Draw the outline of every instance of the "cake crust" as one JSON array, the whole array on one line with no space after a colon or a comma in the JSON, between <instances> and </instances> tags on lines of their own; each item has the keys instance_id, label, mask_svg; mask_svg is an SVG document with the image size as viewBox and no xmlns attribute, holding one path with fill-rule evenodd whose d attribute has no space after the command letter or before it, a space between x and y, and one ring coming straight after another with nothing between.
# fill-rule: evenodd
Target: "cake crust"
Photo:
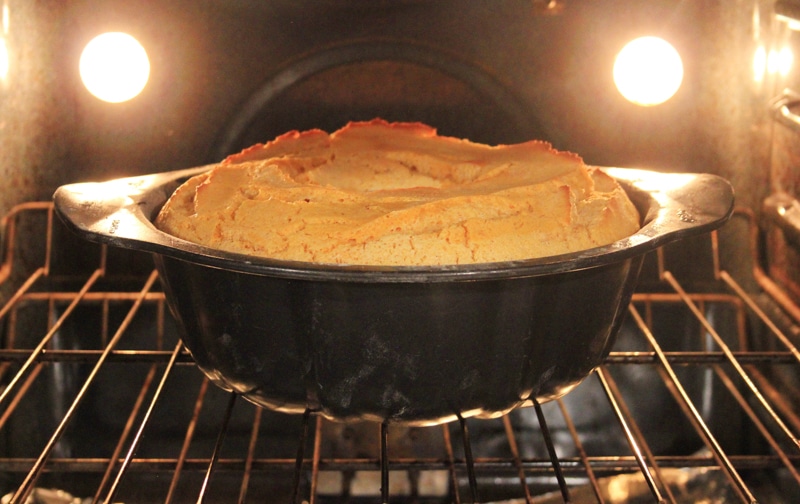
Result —
<instances>
[{"instance_id":1,"label":"cake crust","mask_svg":"<svg viewBox=\"0 0 800 504\"><path fill-rule=\"evenodd\" d=\"M556 151L546 142L532 141L511 145L491 146L437 134L435 129L421 123L391 123L378 119L366 122L353 122L331 134L319 130L293 131L230 156L204 174L191 178L174 192L155 220L156 227L177 237L217 249L275 259L334 264L405 266L468 264L528 259L563 254L605 245L633 234L639 229L639 215L622 188L600 169L586 166L576 154Z\"/></svg>"}]
</instances>

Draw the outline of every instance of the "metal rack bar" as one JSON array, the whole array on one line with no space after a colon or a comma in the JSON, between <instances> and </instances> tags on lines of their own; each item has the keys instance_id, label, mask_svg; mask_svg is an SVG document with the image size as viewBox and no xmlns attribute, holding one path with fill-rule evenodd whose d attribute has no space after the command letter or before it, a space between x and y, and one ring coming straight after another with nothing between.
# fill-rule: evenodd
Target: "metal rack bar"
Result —
<instances>
[{"instance_id":1,"label":"metal rack bar","mask_svg":"<svg viewBox=\"0 0 800 504\"><path fill-rule=\"evenodd\" d=\"M78 292L70 291L28 292L21 289L21 299L27 301L54 301L69 302L80 297L83 303L98 303L117 302L134 301L139 298L139 293L132 291L95 291L82 294ZM147 292L144 298L145 301L161 301L165 300L165 293L158 291Z\"/></svg>"},{"instance_id":2,"label":"metal rack bar","mask_svg":"<svg viewBox=\"0 0 800 504\"><path fill-rule=\"evenodd\" d=\"M800 474L794 466L786 453L777 442L755 412L750 406L744 397L739 391L731 379L719 365L714 365L713 369L722 382L757 429L761 435L767 442L780 459L782 463L798 484L800 484Z\"/></svg>"},{"instance_id":3,"label":"metal rack bar","mask_svg":"<svg viewBox=\"0 0 800 504\"><path fill-rule=\"evenodd\" d=\"M77 407L85 396L88 389L94 380L105 361L105 352L97 362L64 416L47 444L36 461L20 487L11 499L12 504L24 501L32 489L57 441L63 434ZM134 303L118 331L112 339L107 348L108 351L117 343L142 304L141 298ZM148 292L157 278L157 275L151 275L142 289L142 293Z\"/></svg>"},{"instance_id":4,"label":"metal rack bar","mask_svg":"<svg viewBox=\"0 0 800 504\"><path fill-rule=\"evenodd\" d=\"M583 467L586 473L595 496L599 504L604 504L604 500L595 474L584 447L571 416L567 410L562 399L558 398L557 403L577 450Z\"/></svg>"},{"instance_id":5,"label":"metal rack bar","mask_svg":"<svg viewBox=\"0 0 800 504\"><path fill-rule=\"evenodd\" d=\"M46 273L43 267L35 270L33 273L11 297L0 311L0 320L2 320L12 309L29 289ZM18 372L11 380L6 389L0 392L0 406L4 402L11 389L13 389L15 381L19 380ZM14 336L14 332L10 330L10 337L8 343L9 347L15 345ZM8 365L4 365L0 370L0 380L4 377L8 369ZM12 311L12 316L16 314ZM27 358L27 351L25 355Z\"/></svg>"},{"instance_id":6,"label":"metal rack bar","mask_svg":"<svg viewBox=\"0 0 800 504\"><path fill-rule=\"evenodd\" d=\"M662 360L661 365L668 378L665 383L681 405L686 408L686 415L702 438L719 464L726 472L743 502L755 502L754 498L739 474L716 439L711 432L694 405L685 389L681 384L674 370L666 360ZM654 336L634 306L630 306L629 311L642 333L656 352L660 354L661 348Z\"/></svg>"},{"instance_id":7,"label":"metal rack bar","mask_svg":"<svg viewBox=\"0 0 800 504\"><path fill-rule=\"evenodd\" d=\"M3 258L2 264L0 264L0 283L6 282L11 273L14 262L14 246L16 239L16 222L20 215L34 213L41 211L45 211L47 220L46 238L45 247L45 262L42 268L45 274L49 271L50 257L50 252L52 248L52 236L53 206L52 202L27 202L14 206L0 221L0 245L2 246Z\"/></svg>"},{"instance_id":8,"label":"metal rack bar","mask_svg":"<svg viewBox=\"0 0 800 504\"><path fill-rule=\"evenodd\" d=\"M43 366L40 362L31 371L23 383L18 388L14 397L10 402L8 406L0 417L0 429L2 429L15 411L20 402L28 392L33 383L37 378L42 370Z\"/></svg>"},{"instance_id":9,"label":"metal rack bar","mask_svg":"<svg viewBox=\"0 0 800 504\"><path fill-rule=\"evenodd\" d=\"M446 466L449 476L450 488L454 503L455 504L460 504L461 502L460 493L458 487L458 481L455 466L455 461L454 452L449 429L446 424L442 426L442 434L447 458L446 461Z\"/></svg>"},{"instance_id":10,"label":"metal rack bar","mask_svg":"<svg viewBox=\"0 0 800 504\"><path fill-rule=\"evenodd\" d=\"M795 322L800 323L800 308L784 291L779 285L775 283L765 271L761 268L760 245L759 229L757 224L755 215L751 208L735 208L735 215L742 216L748 221L749 227L749 237L750 253L753 258L752 274L761 289L771 297Z\"/></svg>"},{"instance_id":11,"label":"metal rack bar","mask_svg":"<svg viewBox=\"0 0 800 504\"><path fill-rule=\"evenodd\" d=\"M389 504L389 467L388 444L388 425L385 421L380 424L380 461L381 485L380 489L381 495L381 502L384 504Z\"/></svg>"},{"instance_id":12,"label":"metal rack bar","mask_svg":"<svg viewBox=\"0 0 800 504\"><path fill-rule=\"evenodd\" d=\"M146 395L150 388L156 375L157 369L157 365L151 365L140 389L133 407L128 417L123 430L119 437L112 454L109 459L105 472L101 481L97 488L92 500L92 504L96 504L101 502L102 493L109 483L115 467L129 436L132 431L135 420L138 415L145 400Z\"/></svg>"},{"instance_id":13,"label":"metal rack bar","mask_svg":"<svg viewBox=\"0 0 800 504\"><path fill-rule=\"evenodd\" d=\"M565 502L569 502L570 498L569 491L561 469L557 453L544 415L542 411L541 406L536 400L533 400L533 404L547 450L550 457L561 494Z\"/></svg>"},{"instance_id":14,"label":"metal rack bar","mask_svg":"<svg viewBox=\"0 0 800 504\"><path fill-rule=\"evenodd\" d=\"M795 405L788 401L782 393L774 387L762 373L756 367L749 367L748 369L752 378L758 385L763 394L769 398L774 406L780 413L786 422L790 423L794 429L800 431L800 416L792 409Z\"/></svg>"},{"instance_id":15,"label":"metal rack bar","mask_svg":"<svg viewBox=\"0 0 800 504\"><path fill-rule=\"evenodd\" d=\"M470 438L469 432L466 420L459 414L458 419L460 424L464 450L466 466L472 502L475 503L480 502L476 475L475 470L475 465Z\"/></svg>"},{"instance_id":16,"label":"metal rack bar","mask_svg":"<svg viewBox=\"0 0 800 504\"><path fill-rule=\"evenodd\" d=\"M733 473L779 469L786 470L794 482L800 485L800 455L794 450L785 450L781 430L797 447L797 427L800 423L789 408L776 399L778 395L758 369L765 366L798 365L800 352L735 279L720 268L717 235L711 235L715 274L724 292L686 292L659 257L663 280L674 292L635 293L632 304L643 303L648 313L653 305L684 304L716 342L722 336L707 330L713 326L704 314L704 303L720 303L734 308L739 318L750 311L768 327L780 345L780 351L755 351L743 346L738 349L717 343L718 351L664 351L658 346L649 314L641 322L651 334L644 334L654 351L612 351L596 374L630 446L632 455L614 456L586 453L575 425L561 400L557 402L578 455L558 457L553 447L550 458L522 458L509 417L501 419L511 451L511 457L482 456L473 450L465 418L460 419L464 440L465 459L456 459L447 426L441 426L445 449L441 457L415 458L389 457L388 425L381 432L383 446L379 458L338 458L325 456L321 450L323 418L317 416L312 458L306 458L308 421L313 412L304 414L303 432L296 459L256 455L262 411L255 406L246 453L223 458L220 451L231 412L226 415L211 457L188 457L188 447L199 424L200 396L195 404L195 413L187 426L180 453L150 458L134 457L150 416L175 365L194 365L190 356L179 342L174 350L114 349L127 325L125 321L109 339L109 304L156 302L163 318L164 294L153 290L105 292L84 288L79 291L33 292L37 283L49 274L49 248L44 266L32 274L0 311L6 321L12 341L17 307L24 303L48 303L51 308L66 306L55 323L75 315L71 306L102 305L102 349L49 349L41 340L36 348L0 348L0 375L20 368L11 391L3 391L6 408L0 416L0 430L6 425L30 387L50 363L95 363L95 370L103 363L145 363L149 370L120 435L110 454L102 457L65 457L42 453L39 457L0 458L2 471L29 475L50 472L97 474L99 482L94 502L105 492L109 503L116 495L123 476L157 471L172 477L176 485L180 474L206 472L199 500L212 498L207 488L212 475L226 470L242 473L239 501L243 502L256 475L295 475L294 500L300 502L300 481L310 471L309 503L317 501L317 480L321 471L382 471L381 498L387 502L389 469L414 473L430 470L447 470L452 501L460 503L459 476L467 475L473 503L479 500L477 474L501 472L522 484L519 490L528 503L532 500L528 478L548 479L555 475L564 499L570 498L566 475L588 479L597 500L602 501L600 476L641 472L657 501L675 500L661 472L665 468L690 468L732 469ZM674 372L676 366L707 368L724 385L770 447L770 453L755 455L728 453L712 448L709 455L654 454L606 367L648 365L657 372L706 446L716 444L704 439L707 428ZM156 377L157 369L166 368L125 458L119 460ZM732 487L744 501L755 497L742 477L732 476ZM800 311L785 298L777 304L796 320ZM781 300L780 288L770 292L769 282L755 277L770 296ZM750 404L749 389L767 414L766 419ZM56 431L63 430L73 414L67 414ZM746 382L745 395L738 389L739 376ZM545 433L545 445L553 443L550 433ZM47 240L51 241L53 223L49 223ZM105 253L101 254L101 270L105 271ZM117 469L116 478L109 489L110 476ZM158 339L162 337L163 323L160 319ZM43 338L56 331L51 325ZM33 487L35 477L22 486ZM172 486L166 500L174 500ZM35 208L51 212L49 205Z\"/></svg>"},{"instance_id":17,"label":"metal rack bar","mask_svg":"<svg viewBox=\"0 0 800 504\"><path fill-rule=\"evenodd\" d=\"M52 350L44 349L35 360L39 363L59 362L82 363L93 363L103 354L104 350L80 349L66 349ZM728 362L724 352L710 351L664 351L664 357L673 365L708 365ZM172 352L163 350L113 350L108 353L107 362L128 363L153 363L164 364L171 359ZM771 364L793 364L795 360L792 354L786 351L732 351L731 353L742 365ZM607 365L630 365L655 364L659 361L656 353L651 351L612 351L602 362ZM31 350L27 349L0 350L0 363L24 362L30 355ZM185 364L194 365L194 361L189 353L184 351L176 358L176 364Z\"/></svg>"},{"instance_id":18,"label":"metal rack bar","mask_svg":"<svg viewBox=\"0 0 800 504\"><path fill-rule=\"evenodd\" d=\"M139 427L126 455L120 466L120 468L114 481L107 493L104 502L113 502L117 492L121 480L127 469L131 464L134 455L142 438L143 432L149 421L156 404L163 390L164 385L174 366L176 358L183 346L182 342L178 342L173 351L173 357L168 363L144 416L139 425Z\"/></svg>"},{"instance_id":19,"label":"metal rack bar","mask_svg":"<svg viewBox=\"0 0 800 504\"><path fill-rule=\"evenodd\" d=\"M617 419L625 434L626 439L636 460L639 469L644 477L647 484L657 502L665 502L664 496L649 469L648 463L642 450L629 424L630 416L626 415L620 405L621 399L610 375L602 366L595 373L599 380L613 409ZM655 460L650 463L656 465Z\"/></svg>"},{"instance_id":20,"label":"metal rack bar","mask_svg":"<svg viewBox=\"0 0 800 504\"><path fill-rule=\"evenodd\" d=\"M239 493L238 504L244 504L246 499L252 471L253 461L255 457L255 449L257 445L258 436L261 422L262 412L262 408L254 408L254 416L251 434L248 446L247 456L245 460L245 466Z\"/></svg>"},{"instance_id":21,"label":"metal rack bar","mask_svg":"<svg viewBox=\"0 0 800 504\"><path fill-rule=\"evenodd\" d=\"M794 444L800 450L800 439L791 431L777 414L739 362L733 354L728 346L705 317L704 317L693 301L686 296L686 305L696 317L726 356L729 362L736 370L744 382L774 421L784 433ZM686 295L685 291L670 272L666 271L664 275L665 280L682 296Z\"/></svg>"},{"instance_id":22,"label":"metal rack bar","mask_svg":"<svg viewBox=\"0 0 800 504\"><path fill-rule=\"evenodd\" d=\"M522 489L523 489L526 504L530 504L532 499L531 493L526 481L525 473L522 464L517 442L509 416L505 414L502 419L505 432L509 445L514 463L517 467L518 475Z\"/></svg>"},{"instance_id":23,"label":"metal rack bar","mask_svg":"<svg viewBox=\"0 0 800 504\"><path fill-rule=\"evenodd\" d=\"M64 322L72 313L78 305L82 298L103 274L104 270L96 269L80 290L78 294L69 305L62 315L55 322L33 350L29 353L27 358L15 375L0 394L0 405L2 404L19 381L27 372L57 332ZM35 283L30 281L30 284L26 283L23 287L27 289ZM35 273L31 278L35 281L41 276ZM12 300L17 300L20 298L15 296ZM44 270L38 269L37 273Z\"/></svg>"},{"instance_id":24,"label":"metal rack bar","mask_svg":"<svg viewBox=\"0 0 800 504\"><path fill-rule=\"evenodd\" d=\"M46 270L43 266L35 270L19 288L3 307L0 311L0 319L2 319L19 301L38 280L46 274ZM72 298L78 297L78 295L73 293Z\"/></svg>"},{"instance_id":25,"label":"metal rack bar","mask_svg":"<svg viewBox=\"0 0 800 504\"><path fill-rule=\"evenodd\" d=\"M314 442L313 446L312 465L312 472L310 486L310 491L309 504L315 504L316 500L319 476L321 456L322 431L323 419L321 416L317 416L315 424Z\"/></svg>"},{"instance_id":26,"label":"metal rack bar","mask_svg":"<svg viewBox=\"0 0 800 504\"><path fill-rule=\"evenodd\" d=\"M202 504L205 500L208 487L222 448L226 435L231 415L238 395L234 393L230 393L229 400L222 422L212 456L210 460L198 495L197 504Z\"/></svg>"},{"instance_id":27,"label":"metal rack bar","mask_svg":"<svg viewBox=\"0 0 800 504\"><path fill-rule=\"evenodd\" d=\"M81 457L73 458L54 457L48 460L49 470L67 473L102 473L111 459L107 457ZM634 472L639 470L638 460L634 455L618 456L605 456L597 455L586 458L595 472L609 473ZM653 458L661 468L720 468L712 456L698 455L657 455ZM742 470L766 470L783 468L783 463L778 455L729 455L732 464ZM159 472L171 472L177 463L178 458L139 458L133 457L127 469L128 473ZM378 459L322 459L319 466L321 471L358 470L375 470L379 463ZM294 474L294 459L266 457L252 459L252 472ZM410 459L393 460L393 467L397 470L436 470L446 467L447 460L416 458ZM516 468L512 460L503 458L479 457L474 460L476 471L508 470L515 475ZM553 468L550 459L524 459L520 462L528 475L553 474ZM36 459L29 457L0 458L0 465L9 473L27 471ZM580 457L562 457L558 460L565 474L583 475L586 470ZM243 471L246 461L244 457L234 458L220 458L217 462L217 467L225 471ZM205 472L210 459L190 457L184 461L185 471ZM786 454L789 460L795 466L800 465L800 456ZM463 461L456 463L456 469L465 469ZM310 461L302 466L310 469Z\"/></svg>"},{"instance_id":28,"label":"metal rack bar","mask_svg":"<svg viewBox=\"0 0 800 504\"><path fill-rule=\"evenodd\" d=\"M39 363L60 362L91 363L104 354L105 350L91 349L65 349L53 350L43 349L34 361ZM163 350L112 350L107 353L107 362L138 363L149 363L164 364L172 358L172 352ZM12 363L26 361L31 355L31 349L12 349L0 351L0 362ZM176 357L176 364L195 364L188 352L183 351Z\"/></svg>"},{"instance_id":29,"label":"metal rack bar","mask_svg":"<svg viewBox=\"0 0 800 504\"><path fill-rule=\"evenodd\" d=\"M192 415L184 435L183 443L179 454L177 463L172 477L167 495L165 499L165 504L171 503L174 497L185 461L188 455L189 448L193 439L200 413L204 403L209 384L209 380L204 377L200 386L195 403Z\"/></svg>"},{"instance_id":30,"label":"metal rack bar","mask_svg":"<svg viewBox=\"0 0 800 504\"><path fill-rule=\"evenodd\" d=\"M92 504L100 503L103 493L110 483L115 468L133 429L136 420L145 402L146 397L154 382L158 369L158 364L151 364L145 377L120 435L108 463L102 479L96 490L92 499ZM163 348L164 328L164 302L159 300L156 321L156 343L158 348ZM107 336L109 323L109 301L104 301L103 306L102 328L101 332L103 345L108 346ZM103 254L103 264L105 264L105 254ZM173 352L163 352L168 356ZM109 362L114 361L110 357Z\"/></svg>"},{"instance_id":31,"label":"metal rack bar","mask_svg":"<svg viewBox=\"0 0 800 504\"><path fill-rule=\"evenodd\" d=\"M800 363L800 350L792 344L790 340L764 312L757 304L734 279L727 271L721 271L720 276L729 287L745 302L752 312L756 314L761 321L769 328L771 332L776 338L790 353L795 359L797 363Z\"/></svg>"},{"instance_id":32,"label":"metal rack bar","mask_svg":"<svg viewBox=\"0 0 800 504\"><path fill-rule=\"evenodd\" d=\"M727 353L712 351L694 351L686 352L664 351L664 356L669 363L677 365L707 365L728 362ZM741 352L731 351L730 355L734 356L739 363L744 364L793 364L794 358L788 352L770 351L763 351ZM604 364L630 364L634 365L643 364L655 364L660 360L655 352L624 352L616 351L610 353L608 357L604 360Z\"/></svg>"},{"instance_id":33,"label":"metal rack bar","mask_svg":"<svg viewBox=\"0 0 800 504\"><path fill-rule=\"evenodd\" d=\"M294 470L293 487L292 495L294 504L298 504L300 497L300 482L305 456L305 449L308 431L308 425L311 412L307 409L302 416L302 425L300 433L297 452L295 460Z\"/></svg>"}]
</instances>

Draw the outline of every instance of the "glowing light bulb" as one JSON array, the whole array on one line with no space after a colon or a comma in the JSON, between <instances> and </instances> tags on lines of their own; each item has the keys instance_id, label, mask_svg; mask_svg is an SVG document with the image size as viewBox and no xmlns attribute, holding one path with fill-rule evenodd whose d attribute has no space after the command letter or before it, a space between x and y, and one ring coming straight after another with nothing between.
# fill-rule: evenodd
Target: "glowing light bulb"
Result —
<instances>
[{"instance_id":1,"label":"glowing light bulb","mask_svg":"<svg viewBox=\"0 0 800 504\"><path fill-rule=\"evenodd\" d=\"M146 52L142 45L132 36L124 33L116 32L109 32L97 36L87 44L82 53L79 65L81 79L88 91L101 100L113 103L117 103L127 101L139 95L147 83L150 73L150 63Z\"/></svg>"},{"instance_id":2,"label":"glowing light bulb","mask_svg":"<svg viewBox=\"0 0 800 504\"><path fill-rule=\"evenodd\" d=\"M788 76L791 71L793 64L794 57L791 48L785 45L778 53L777 73L783 77Z\"/></svg>"},{"instance_id":3,"label":"glowing light bulb","mask_svg":"<svg viewBox=\"0 0 800 504\"><path fill-rule=\"evenodd\" d=\"M780 59L778 51L774 49L770 49L767 56L767 74L773 75L777 73L779 69L780 63Z\"/></svg>"},{"instance_id":4,"label":"glowing light bulb","mask_svg":"<svg viewBox=\"0 0 800 504\"><path fill-rule=\"evenodd\" d=\"M753 63L753 74L755 82L759 83L763 82L767 67L767 53L765 47L761 45L757 47L757 48L754 54Z\"/></svg>"},{"instance_id":5,"label":"glowing light bulb","mask_svg":"<svg viewBox=\"0 0 800 504\"><path fill-rule=\"evenodd\" d=\"M683 64L680 56L673 46L664 40L656 37L642 37L629 42L618 54L614 65L613 72L614 81L620 93L631 102L643 106L651 106L660 104L671 98L679 89L683 79Z\"/></svg>"}]
</instances>

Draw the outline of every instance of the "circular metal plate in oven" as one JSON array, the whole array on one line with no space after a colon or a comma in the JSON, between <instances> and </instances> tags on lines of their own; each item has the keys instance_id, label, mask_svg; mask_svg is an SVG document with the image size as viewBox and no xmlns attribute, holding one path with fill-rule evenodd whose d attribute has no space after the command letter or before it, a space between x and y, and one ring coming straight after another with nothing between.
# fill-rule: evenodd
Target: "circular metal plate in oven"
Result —
<instances>
[{"instance_id":1,"label":"circular metal plate in oven","mask_svg":"<svg viewBox=\"0 0 800 504\"><path fill-rule=\"evenodd\" d=\"M248 99L225 128L209 162L214 162L240 150L293 129L300 131L316 128L333 131L354 120L370 120L377 117L390 121L421 122L436 127L440 134L491 144L515 143L534 138L547 139L545 133L535 121L531 110L516 95L485 69L470 64L453 55L419 45L373 41L369 43L351 44L323 49L290 64L267 81Z\"/></svg>"}]
</instances>

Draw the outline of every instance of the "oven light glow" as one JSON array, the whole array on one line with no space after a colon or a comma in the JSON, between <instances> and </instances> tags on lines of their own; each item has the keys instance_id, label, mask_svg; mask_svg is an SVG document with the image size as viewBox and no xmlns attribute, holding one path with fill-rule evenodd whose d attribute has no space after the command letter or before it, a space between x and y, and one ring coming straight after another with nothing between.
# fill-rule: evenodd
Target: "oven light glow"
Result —
<instances>
[{"instance_id":1,"label":"oven light glow","mask_svg":"<svg viewBox=\"0 0 800 504\"><path fill-rule=\"evenodd\" d=\"M779 51L779 56L778 73L784 77L788 76L792 68L794 56L792 51L790 47L786 46Z\"/></svg>"},{"instance_id":2,"label":"oven light glow","mask_svg":"<svg viewBox=\"0 0 800 504\"><path fill-rule=\"evenodd\" d=\"M651 106L660 104L671 98L678 91L683 79L683 64L680 56L673 46L661 38L653 37L641 37L630 42L618 53L613 70L614 81L620 93L631 102L643 106Z\"/></svg>"},{"instance_id":3,"label":"oven light glow","mask_svg":"<svg viewBox=\"0 0 800 504\"><path fill-rule=\"evenodd\" d=\"M767 53L765 47L762 45L756 48L754 56L753 63L753 73L755 82L759 83L763 82L765 74L767 67Z\"/></svg>"},{"instance_id":4,"label":"oven light glow","mask_svg":"<svg viewBox=\"0 0 800 504\"><path fill-rule=\"evenodd\" d=\"M766 67L769 74L774 75L776 74L785 77L789 74L793 65L793 53L790 47L786 46L778 50L770 50L767 59Z\"/></svg>"},{"instance_id":5,"label":"oven light glow","mask_svg":"<svg viewBox=\"0 0 800 504\"><path fill-rule=\"evenodd\" d=\"M101 100L113 103L117 103L127 101L139 95L144 88L148 80L150 72L150 63L146 52L142 45L133 37L127 34L118 32L109 32L96 37L87 44L82 53L79 65L81 79L89 92Z\"/></svg>"}]
</instances>

